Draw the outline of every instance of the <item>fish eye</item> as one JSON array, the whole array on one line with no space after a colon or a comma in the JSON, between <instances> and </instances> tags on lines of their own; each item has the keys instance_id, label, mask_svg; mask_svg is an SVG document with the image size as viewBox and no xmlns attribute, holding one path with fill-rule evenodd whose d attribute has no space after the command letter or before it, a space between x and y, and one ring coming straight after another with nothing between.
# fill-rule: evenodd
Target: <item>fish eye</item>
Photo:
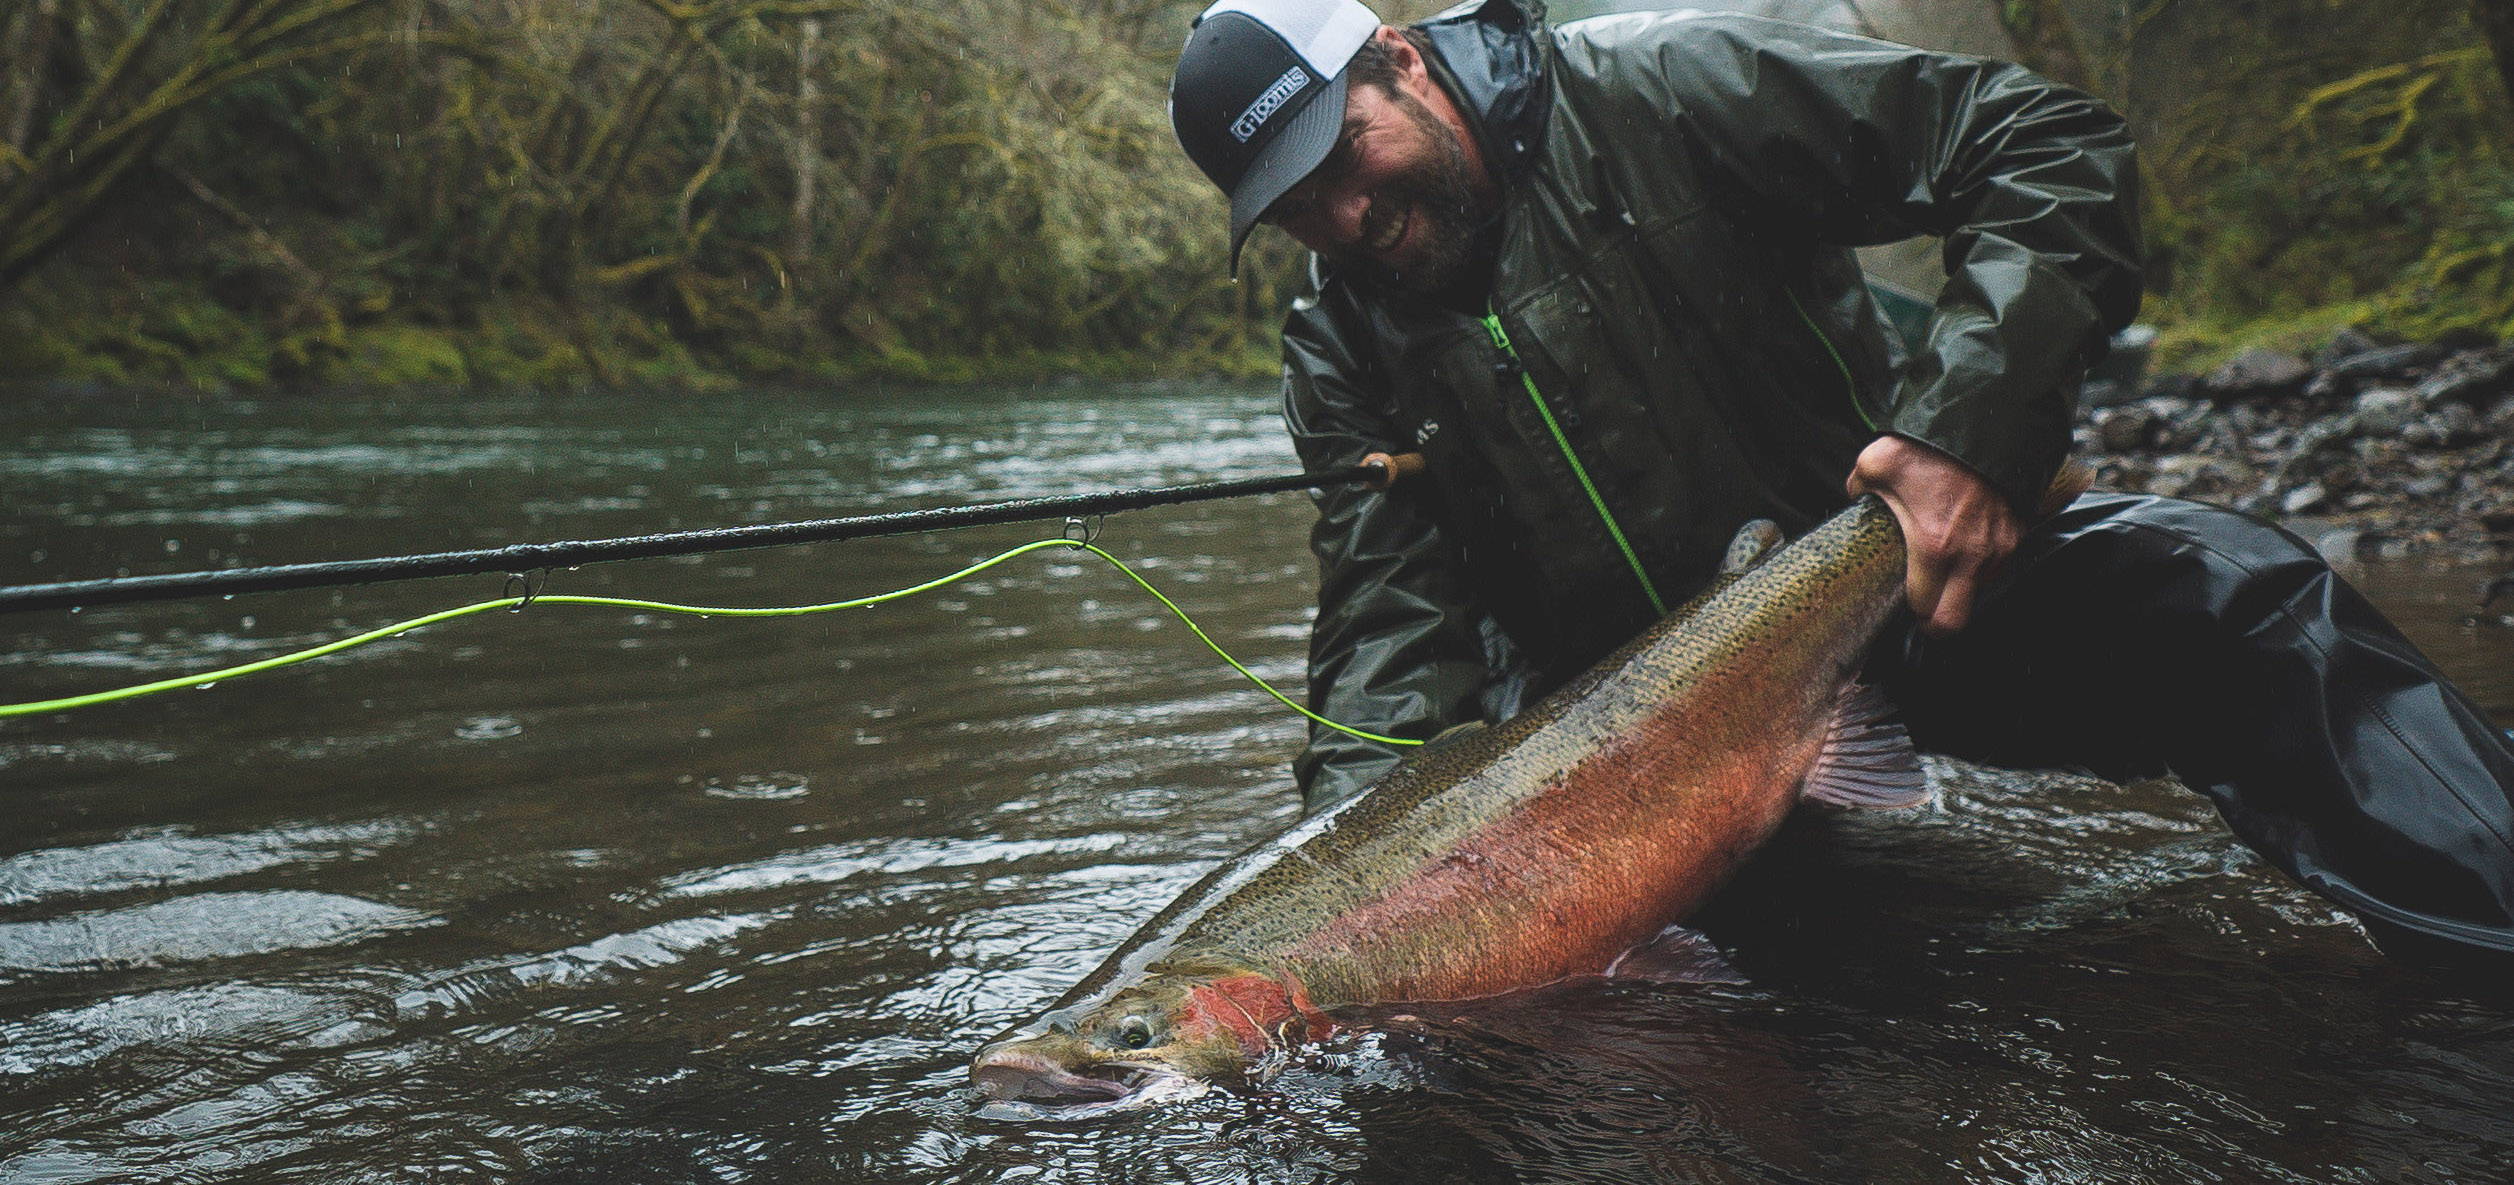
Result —
<instances>
[{"instance_id":1,"label":"fish eye","mask_svg":"<svg viewBox=\"0 0 2514 1185\"><path fill-rule=\"evenodd\" d=\"M1117 1027L1118 1042L1128 1049L1142 1049L1151 1046L1154 1036L1151 1023L1139 1015L1126 1017Z\"/></svg>"}]
</instances>

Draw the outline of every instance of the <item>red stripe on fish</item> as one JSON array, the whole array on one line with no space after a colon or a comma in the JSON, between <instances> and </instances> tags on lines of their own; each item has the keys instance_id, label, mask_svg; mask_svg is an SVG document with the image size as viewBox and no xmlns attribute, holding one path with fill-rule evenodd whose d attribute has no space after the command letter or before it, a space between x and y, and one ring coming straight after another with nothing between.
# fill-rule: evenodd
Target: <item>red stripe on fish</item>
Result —
<instances>
[{"instance_id":1,"label":"red stripe on fish","mask_svg":"<svg viewBox=\"0 0 2514 1185\"><path fill-rule=\"evenodd\" d=\"M1334 1023L1311 1003L1305 989L1294 979L1279 980L1261 974L1249 973L1213 980L1190 989L1177 1017L1180 1032L1194 1039L1216 1031L1228 1033L1250 1057L1269 1049L1323 1038L1334 1030Z\"/></svg>"},{"instance_id":2,"label":"red stripe on fish","mask_svg":"<svg viewBox=\"0 0 2514 1185\"><path fill-rule=\"evenodd\" d=\"M1468 998L1601 971L1616 957L1698 903L1788 814L1798 776L1813 757L1817 736L1766 744L1745 757L1673 738L1636 745L1639 736L1622 738L1561 775L1553 785L1375 898L1337 917L1284 955L1295 967L1407 967L1409 973L1375 993L1383 1001ZM1512 915L1509 925L1474 925L1471 919L1492 912ZM1672 713L1635 730L1673 729Z\"/></svg>"}]
</instances>

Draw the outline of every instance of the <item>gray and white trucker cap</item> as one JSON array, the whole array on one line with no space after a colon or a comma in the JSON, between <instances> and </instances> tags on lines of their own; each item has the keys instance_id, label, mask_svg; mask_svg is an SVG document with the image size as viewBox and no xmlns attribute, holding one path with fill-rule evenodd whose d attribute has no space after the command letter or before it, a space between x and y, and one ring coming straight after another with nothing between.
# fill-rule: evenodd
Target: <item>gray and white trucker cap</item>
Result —
<instances>
[{"instance_id":1,"label":"gray and white trucker cap","mask_svg":"<svg viewBox=\"0 0 2514 1185\"><path fill-rule=\"evenodd\" d=\"M1234 274L1241 246L1265 210L1324 161L1341 134L1348 84L1345 67L1381 26L1377 15L1356 0L1219 0L1198 17L1182 51L1170 88L1170 114L1177 138L1189 157L1230 199L1230 262Z\"/></svg>"}]
</instances>

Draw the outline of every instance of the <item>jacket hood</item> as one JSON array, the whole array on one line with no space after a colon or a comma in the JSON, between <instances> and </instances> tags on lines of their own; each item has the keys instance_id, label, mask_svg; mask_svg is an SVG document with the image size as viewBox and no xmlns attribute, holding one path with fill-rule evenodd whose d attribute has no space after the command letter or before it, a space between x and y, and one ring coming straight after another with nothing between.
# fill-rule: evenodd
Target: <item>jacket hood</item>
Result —
<instances>
[{"instance_id":1,"label":"jacket hood","mask_svg":"<svg viewBox=\"0 0 2514 1185\"><path fill-rule=\"evenodd\" d=\"M1463 109L1484 159L1505 188L1533 167L1541 149L1552 96L1546 80L1546 30L1542 0L1468 0L1411 27L1426 36L1431 48L1425 59L1436 81ZM1356 277L1348 281L1323 257L1312 254L1308 273L1313 288L1323 292L1331 282L1369 283Z\"/></svg>"},{"instance_id":2,"label":"jacket hood","mask_svg":"<svg viewBox=\"0 0 2514 1185\"><path fill-rule=\"evenodd\" d=\"M1469 0L1416 25L1431 41L1436 76L1469 113L1487 159L1504 180L1523 171L1540 148L1550 97L1545 83L1544 8L1540 0Z\"/></svg>"}]
</instances>

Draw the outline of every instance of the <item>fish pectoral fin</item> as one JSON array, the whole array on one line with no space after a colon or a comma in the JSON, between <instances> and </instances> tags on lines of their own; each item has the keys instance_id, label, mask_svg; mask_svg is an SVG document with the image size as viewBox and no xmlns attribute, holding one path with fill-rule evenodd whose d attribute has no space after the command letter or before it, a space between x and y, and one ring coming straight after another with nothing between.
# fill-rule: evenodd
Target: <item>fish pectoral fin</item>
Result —
<instances>
[{"instance_id":1,"label":"fish pectoral fin","mask_svg":"<svg viewBox=\"0 0 2514 1185\"><path fill-rule=\"evenodd\" d=\"M1704 934L1679 925L1672 925L1620 955L1603 973L1608 977L1664 983L1702 984L1709 983L1743 984L1749 981L1729 963L1723 952Z\"/></svg>"},{"instance_id":2,"label":"fish pectoral fin","mask_svg":"<svg viewBox=\"0 0 2514 1185\"><path fill-rule=\"evenodd\" d=\"M1846 687L1837 702L1834 717L1815 765L1804 780L1804 796L1840 807L1895 808L1919 805L1929 798L1927 781L1908 733L1885 698L1871 687L1854 683Z\"/></svg>"},{"instance_id":3,"label":"fish pectoral fin","mask_svg":"<svg viewBox=\"0 0 2514 1185\"><path fill-rule=\"evenodd\" d=\"M1722 575L1734 575L1743 573L1777 550L1784 540L1780 527L1770 519L1754 519L1742 525L1732 538L1719 569Z\"/></svg>"}]
</instances>

